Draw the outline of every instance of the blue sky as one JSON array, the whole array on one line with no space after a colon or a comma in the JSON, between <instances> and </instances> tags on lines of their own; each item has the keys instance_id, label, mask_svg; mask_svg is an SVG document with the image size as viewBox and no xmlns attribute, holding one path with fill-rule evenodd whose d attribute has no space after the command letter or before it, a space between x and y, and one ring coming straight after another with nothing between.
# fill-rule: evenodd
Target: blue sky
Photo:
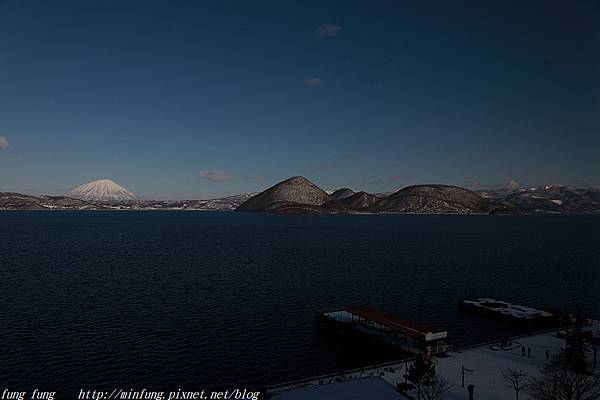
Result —
<instances>
[{"instance_id":1,"label":"blue sky","mask_svg":"<svg viewBox=\"0 0 600 400\"><path fill-rule=\"evenodd\" d=\"M509 1L418 2L388 1L156 1L0 0L0 191L59 194L93 179L111 178L143 196L159 198L204 198L260 190L292 175L304 175L327 190L343 186L374 192L394 190L411 183L442 183L473 186L518 181L529 183L600 184L600 7L597 2Z\"/></svg>"}]
</instances>

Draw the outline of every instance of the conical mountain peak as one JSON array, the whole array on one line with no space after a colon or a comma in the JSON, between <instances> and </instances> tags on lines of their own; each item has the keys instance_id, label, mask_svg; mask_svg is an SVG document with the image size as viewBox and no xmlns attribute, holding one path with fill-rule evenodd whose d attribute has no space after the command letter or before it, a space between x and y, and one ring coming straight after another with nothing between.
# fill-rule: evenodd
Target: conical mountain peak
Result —
<instances>
[{"instance_id":1,"label":"conical mountain peak","mask_svg":"<svg viewBox=\"0 0 600 400\"><path fill-rule=\"evenodd\" d=\"M133 201L139 199L135 194L124 187L109 179L100 179L79 186L66 194L66 196L77 199L88 201L108 202L115 201Z\"/></svg>"}]
</instances>

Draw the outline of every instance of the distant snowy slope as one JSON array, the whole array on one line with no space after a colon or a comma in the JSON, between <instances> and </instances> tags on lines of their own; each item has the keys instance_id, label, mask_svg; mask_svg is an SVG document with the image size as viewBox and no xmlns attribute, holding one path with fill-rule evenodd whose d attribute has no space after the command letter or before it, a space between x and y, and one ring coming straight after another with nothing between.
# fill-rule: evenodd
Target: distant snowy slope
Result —
<instances>
[{"instance_id":1,"label":"distant snowy slope","mask_svg":"<svg viewBox=\"0 0 600 400\"><path fill-rule=\"evenodd\" d=\"M108 202L115 201L133 201L139 199L136 195L122 186L109 179L103 179L87 183L76 188L66 194L66 196L77 199L88 201Z\"/></svg>"}]
</instances>

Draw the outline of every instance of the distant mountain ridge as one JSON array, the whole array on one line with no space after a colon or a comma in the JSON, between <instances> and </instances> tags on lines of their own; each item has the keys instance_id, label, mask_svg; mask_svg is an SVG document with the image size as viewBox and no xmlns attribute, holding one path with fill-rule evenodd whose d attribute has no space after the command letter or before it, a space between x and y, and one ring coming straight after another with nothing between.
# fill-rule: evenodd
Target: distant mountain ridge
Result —
<instances>
[{"instance_id":1,"label":"distant mountain ridge","mask_svg":"<svg viewBox=\"0 0 600 400\"><path fill-rule=\"evenodd\" d=\"M563 185L549 185L533 187L520 187L515 183L486 190L473 191L455 186L441 185L416 185L407 187L392 193L371 194L366 192L356 192L348 188L339 189L329 194L304 177L292 177L260 193L250 193L206 200L129 200L130 196L124 196L128 200L106 199L101 201L76 199L68 196L31 195L11 192L0 192L0 210L93 210L97 209L160 210L172 210L251 211L300 214L309 213L441 213L464 214L482 213L499 214L562 213L600 213L600 187L576 188Z\"/></svg>"},{"instance_id":2,"label":"distant mountain ridge","mask_svg":"<svg viewBox=\"0 0 600 400\"><path fill-rule=\"evenodd\" d=\"M300 176L294 176L279 183L269 188L246 201L237 208L237 211L258 211L263 212L267 211L283 213L290 212L298 213L304 210L307 212L318 212L319 210L328 208L325 204L338 201L316 185L305 178ZM340 203L343 209L343 204Z\"/></svg>"},{"instance_id":3,"label":"distant mountain ridge","mask_svg":"<svg viewBox=\"0 0 600 400\"><path fill-rule=\"evenodd\" d=\"M153 200L119 201L118 200L97 202L80 200L64 196L49 196L43 195L39 196L10 192L0 192L0 210L112 210L188 210L233 211L242 203L258 193L250 193L213 199L201 200Z\"/></svg>"},{"instance_id":4,"label":"distant mountain ridge","mask_svg":"<svg viewBox=\"0 0 600 400\"><path fill-rule=\"evenodd\" d=\"M355 194L356 193L352 190L348 188L340 188L331 193L331 196L336 199L341 200L345 198L349 197Z\"/></svg>"},{"instance_id":5,"label":"distant mountain ridge","mask_svg":"<svg viewBox=\"0 0 600 400\"><path fill-rule=\"evenodd\" d=\"M279 213L333 213L372 212L395 213L457 213L461 214L484 213L489 212L485 199L479 195L469 190L453 186L439 185L420 185L408 187L398 191L385 198L381 198L365 192L354 193L351 189L346 188L337 190L330 195L304 177L296 176L283 181L262 192L240 205L236 211L274 212Z\"/></svg>"},{"instance_id":6,"label":"distant mountain ridge","mask_svg":"<svg viewBox=\"0 0 600 400\"><path fill-rule=\"evenodd\" d=\"M478 194L467 189L455 186L445 185L414 185L402 189L379 201L373 205L374 209L380 212L407 213L451 213L460 214L487 213L489 210L489 206L483 197Z\"/></svg>"},{"instance_id":7,"label":"distant mountain ridge","mask_svg":"<svg viewBox=\"0 0 600 400\"><path fill-rule=\"evenodd\" d=\"M135 204L136 207L144 209L170 209L193 210L229 211L234 211L240 204L259 193L255 192L245 194L229 196L221 198L196 200L150 200L140 201Z\"/></svg>"},{"instance_id":8,"label":"distant mountain ridge","mask_svg":"<svg viewBox=\"0 0 600 400\"><path fill-rule=\"evenodd\" d=\"M0 210L50 210L54 209L58 210L63 209L79 209L83 210L94 209L98 209L102 207L92 203L80 200L62 196L36 196L10 192L0 192Z\"/></svg>"},{"instance_id":9,"label":"distant mountain ridge","mask_svg":"<svg viewBox=\"0 0 600 400\"><path fill-rule=\"evenodd\" d=\"M553 185L530 189L517 188L518 183L514 182L500 190L476 192L457 186L436 184L408 186L395 192L376 195L364 192L356 192L348 188L342 188L328 194L313 183L302 177L293 177L277 184L245 202L236 211L246 211L288 213L426 213L455 214L515 214L547 212L562 213L600 213L600 188L577 189Z\"/></svg>"},{"instance_id":10,"label":"distant mountain ridge","mask_svg":"<svg viewBox=\"0 0 600 400\"><path fill-rule=\"evenodd\" d=\"M369 193L362 191L360 191L349 196L342 198L341 201L348 206L358 210L367 210L374 206L373 205L381 200L381 198Z\"/></svg>"},{"instance_id":11,"label":"distant mountain ridge","mask_svg":"<svg viewBox=\"0 0 600 400\"><path fill-rule=\"evenodd\" d=\"M600 212L600 188L575 188L564 185L543 185L545 186L523 187L509 187L501 189L481 191L482 196L491 201L501 204L508 205L526 212L580 213Z\"/></svg>"}]
</instances>

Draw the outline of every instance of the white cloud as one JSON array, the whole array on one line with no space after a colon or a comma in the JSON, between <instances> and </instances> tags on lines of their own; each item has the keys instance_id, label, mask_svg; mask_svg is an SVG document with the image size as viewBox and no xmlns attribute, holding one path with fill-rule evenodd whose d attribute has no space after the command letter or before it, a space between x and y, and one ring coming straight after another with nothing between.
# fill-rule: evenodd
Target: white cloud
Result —
<instances>
[{"instance_id":1,"label":"white cloud","mask_svg":"<svg viewBox=\"0 0 600 400\"><path fill-rule=\"evenodd\" d=\"M199 175L204 178L214 182L218 182L228 180L232 178L233 177L230 173L220 170L204 170L199 172Z\"/></svg>"},{"instance_id":2,"label":"white cloud","mask_svg":"<svg viewBox=\"0 0 600 400\"><path fill-rule=\"evenodd\" d=\"M321 79L314 77L310 78L308 78L304 80L304 85L310 87L316 87L322 85L323 81Z\"/></svg>"},{"instance_id":3,"label":"white cloud","mask_svg":"<svg viewBox=\"0 0 600 400\"><path fill-rule=\"evenodd\" d=\"M7 140L4 136L0 136L0 150L7 149L9 146L9 144Z\"/></svg>"},{"instance_id":4,"label":"white cloud","mask_svg":"<svg viewBox=\"0 0 600 400\"><path fill-rule=\"evenodd\" d=\"M333 37L339 34L342 29L342 27L341 26L337 26L330 24L323 24L316 29L315 32L316 35L324 37Z\"/></svg>"}]
</instances>

